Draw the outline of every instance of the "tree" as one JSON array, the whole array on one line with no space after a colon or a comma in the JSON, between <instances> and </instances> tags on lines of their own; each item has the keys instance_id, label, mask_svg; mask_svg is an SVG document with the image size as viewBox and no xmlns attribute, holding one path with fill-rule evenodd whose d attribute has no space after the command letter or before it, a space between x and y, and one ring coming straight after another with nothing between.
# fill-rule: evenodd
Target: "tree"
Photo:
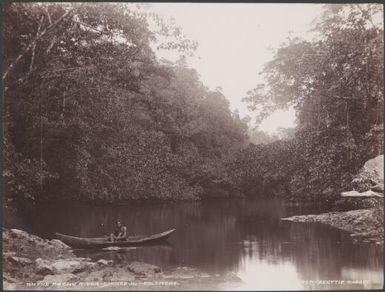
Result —
<instances>
[{"instance_id":1,"label":"tree","mask_svg":"<svg viewBox=\"0 0 385 292\"><path fill-rule=\"evenodd\" d=\"M27 197L33 201L63 199L112 201L130 199L200 199L208 183L196 178L214 165L221 167L221 159L230 149L242 144L244 127L240 121L234 118L223 95L208 91L200 81L197 73L181 63L173 64L159 61L153 49L154 44L186 54L193 51L197 44L185 39L177 27L141 10L131 9L129 5L108 3L34 4L11 3L4 7L4 25L5 69L3 76L5 87L5 115L8 120L3 142L6 150L5 174L7 182L7 199L23 202ZM150 30L149 22L154 21L160 25L159 30ZM212 106L221 108L212 116ZM216 176L224 175L223 165Z\"/></svg>"},{"instance_id":2,"label":"tree","mask_svg":"<svg viewBox=\"0 0 385 292\"><path fill-rule=\"evenodd\" d=\"M323 16L318 21L314 29L318 33L318 37L312 41L293 39L281 46L277 51L272 61L268 62L263 72L265 83L258 85L254 90L250 91L245 99L253 109L260 111L259 122L276 109L294 106L296 110L299 124L294 139L296 154L287 158L297 161L298 169L292 176L291 188L297 194L303 193L324 194L326 198L336 193L351 180L351 175L368 159L383 153L383 63L383 28L374 21L382 14L381 6L374 4L353 4L351 5L326 5Z\"/></svg>"}]
</instances>

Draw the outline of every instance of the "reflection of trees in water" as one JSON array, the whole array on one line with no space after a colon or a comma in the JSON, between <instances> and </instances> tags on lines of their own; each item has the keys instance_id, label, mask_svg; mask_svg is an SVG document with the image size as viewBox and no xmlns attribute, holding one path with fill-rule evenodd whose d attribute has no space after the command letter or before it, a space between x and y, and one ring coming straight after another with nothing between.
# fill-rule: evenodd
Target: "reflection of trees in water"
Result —
<instances>
[{"instance_id":1,"label":"reflection of trees in water","mask_svg":"<svg viewBox=\"0 0 385 292\"><path fill-rule=\"evenodd\" d=\"M172 247L157 246L132 249L125 249L121 251L104 251L92 256L123 261L144 261L165 267L174 266L187 266L194 267L210 272L220 273L239 269L243 258L251 258L256 261L262 260L268 263L278 265L284 262L292 262L303 279L335 279L341 276L343 270L362 268L369 270L383 270L383 251L378 247L353 246L343 233L326 226L285 222L279 221L282 217L309 212L313 214L314 210L295 207L286 208L278 201L245 200L221 200L205 202L165 204L132 204L128 206L111 206L59 205L42 207L31 219L31 225L35 226L38 234L49 237L56 231L83 237L93 237L111 233L117 218L121 219L127 227L129 234L145 234L156 233L174 227L178 230L169 240Z\"/></svg>"},{"instance_id":2,"label":"reflection of trees in water","mask_svg":"<svg viewBox=\"0 0 385 292\"><path fill-rule=\"evenodd\" d=\"M175 227L178 231L168 240L174 247L170 250L153 247L148 247L133 249L128 249L123 252L113 252L105 253L104 259L113 256L124 261L140 260L164 266L191 266L203 269L210 269L215 266L216 270L230 270L237 263L240 251L237 243L242 236L236 228L237 215L241 210L232 203L223 201L219 203L199 203L151 204L134 204L130 206L83 206L79 205L73 206L54 206L46 207L38 213L37 217L44 229L39 232L43 236L51 236L55 231L82 237L94 237L107 234L113 230L116 221L119 217L127 227L129 234L151 234ZM52 214L49 221L43 220L48 213ZM229 247L230 241L234 244Z\"/></svg>"},{"instance_id":3,"label":"reflection of trees in water","mask_svg":"<svg viewBox=\"0 0 385 292\"><path fill-rule=\"evenodd\" d=\"M99 237L109 233L114 230L117 219L121 219L128 229L128 233L132 235L139 234L148 234L163 231L182 223L180 220L181 215L187 219L199 216L200 209L196 207L200 203L180 204L172 204L168 205L164 204L135 204L124 206L90 206L77 203L73 205L66 203L58 205L44 205L34 215L38 223L36 227L41 226L39 233L44 236L51 236L56 232L60 232L82 237Z\"/></svg>"},{"instance_id":4,"label":"reflection of trees in water","mask_svg":"<svg viewBox=\"0 0 385 292\"><path fill-rule=\"evenodd\" d=\"M315 275L322 279L341 279L343 269L347 267L360 267L369 270L383 270L383 265L382 261L383 255L382 249L377 246L367 246L353 245L347 234L325 225L287 223L283 225L287 231L288 240L296 242L296 244L287 245L283 251L282 256L295 263L300 273L304 279L314 279Z\"/></svg>"},{"instance_id":5,"label":"reflection of trees in water","mask_svg":"<svg viewBox=\"0 0 385 292\"><path fill-rule=\"evenodd\" d=\"M348 268L362 268L367 270L376 271L383 269L383 252L381 248L377 246L363 246L353 245L346 234L328 226L311 224L302 224L286 222L278 222L267 227L266 224L260 224L260 229L253 234L249 236L248 240L244 242L244 256L252 257L258 259L263 259L269 263L274 264L278 264L281 262L290 262L294 264L299 274L302 279L342 279L343 273Z\"/></svg>"}]
</instances>

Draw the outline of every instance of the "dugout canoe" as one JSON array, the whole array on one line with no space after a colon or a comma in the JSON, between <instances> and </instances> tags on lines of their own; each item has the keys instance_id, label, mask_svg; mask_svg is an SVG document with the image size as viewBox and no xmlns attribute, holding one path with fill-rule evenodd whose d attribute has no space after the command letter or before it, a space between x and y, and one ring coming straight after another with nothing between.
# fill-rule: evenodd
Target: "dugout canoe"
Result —
<instances>
[{"instance_id":1,"label":"dugout canoe","mask_svg":"<svg viewBox=\"0 0 385 292\"><path fill-rule=\"evenodd\" d=\"M55 233L56 238L60 240L71 247L76 248L96 248L117 247L136 246L145 245L149 245L161 243L167 240L170 236L177 229L171 229L166 231L159 233L151 235L142 235L130 236L124 241L117 241L113 242L109 241L106 237L100 238L83 238L72 236L67 235L59 233Z\"/></svg>"}]
</instances>

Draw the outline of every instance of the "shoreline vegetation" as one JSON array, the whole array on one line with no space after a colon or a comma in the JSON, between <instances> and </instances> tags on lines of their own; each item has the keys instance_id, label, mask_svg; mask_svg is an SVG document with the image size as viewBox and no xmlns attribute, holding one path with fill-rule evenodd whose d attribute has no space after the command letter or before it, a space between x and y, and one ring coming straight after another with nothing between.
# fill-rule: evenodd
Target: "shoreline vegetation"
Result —
<instances>
[{"instance_id":1,"label":"shoreline vegetation","mask_svg":"<svg viewBox=\"0 0 385 292\"><path fill-rule=\"evenodd\" d=\"M241 98L257 116L254 124L249 117L241 118L238 111L233 111L221 88L209 89L201 80L198 72L188 65L187 57L194 54L198 44L187 39L176 24L134 5L110 3L8 3L3 5L4 74L3 149L4 206L23 212L42 202L53 201L119 202L129 200L175 201L267 196L283 198L293 202L313 202L330 204L332 213L283 218L295 222L322 222L350 232L355 240L384 242L380 234L383 229L384 91L384 42L383 25L372 20L382 18L382 6L376 4L324 5L322 14L311 29L319 35L312 41L299 38L290 38L275 50L271 59L260 73L263 80ZM58 241L47 241L17 230L3 229L4 267L5 283L12 288L14 279L43 280L50 277L55 280L56 268L67 282L76 281L77 277L111 277L110 268L127 272L134 281L139 277L136 268L150 271L144 276L161 275L160 279L174 279L174 270L169 278L157 268L143 264L123 267L104 262L92 263L87 259L79 259ZM282 130L277 137L272 138L258 128L265 119L278 110L296 109L296 129ZM158 58L157 50L167 50L180 58L174 62ZM194 285L211 277L201 277ZM237 279L229 275L230 282Z\"/></svg>"},{"instance_id":2,"label":"shoreline vegetation","mask_svg":"<svg viewBox=\"0 0 385 292\"><path fill-rule=\"evenodd\" d=\"M384 155L379 156L367 161L359 172L352 181L352 185L356 190L341 193L341 205L348 205L347 200L356 206L365 206L366 208L362 209L324 213L315 215L311 214L309 215L293 216L280 219L293 222L315 222L329 225L342 230L349 232L354 243L362 242L366 243L371 242L384 245Z\"/></svg>"},{"instance_id":3,"label":"shoreline vegetation","mask_svg":"<svg viewBox=\"0 0 385 292\"><path fill-rule=\"evenodd\" d=\"M201 80L198 72L188 65L188 56L193 55L198 45L192 40L186 39L178 25L135 5L111 3L73 3L59 4L9 3L4 6L4 89L4 204L20 209L46 201L81 201L116 202L128 200L152 200L175 201L268 195L282 197L291 201L332 202L340 201L339 193L351 188L351 181L365 162L384 153L383 46L383 27L374 21L382 12L380 5L323 5L322 14L313 27L320 37L313 41L296 38L280 45L261 72L263 82L247 92L243 100L256 115L256 123L230 109L229 102L221 89L211 90ZM278 136L270 137L258 128L263 120L275 111L289 107L296 108L297 125L294 129L282 130ZM180 57L177 62L166 61L157 56L157 50L166 50Z\"/></svg>"}]
</instances>

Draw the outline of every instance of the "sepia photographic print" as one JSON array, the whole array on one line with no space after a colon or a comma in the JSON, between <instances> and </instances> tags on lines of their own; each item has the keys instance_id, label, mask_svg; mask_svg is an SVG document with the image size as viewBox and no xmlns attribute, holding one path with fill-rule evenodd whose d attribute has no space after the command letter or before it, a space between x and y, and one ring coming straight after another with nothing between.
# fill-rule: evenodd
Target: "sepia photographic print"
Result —
<instances>
[{"instance_id":1,"label":"sepia photographic print","mask_svg":"<svg viewBox=\"0 0 385 292\"><path fill-rule=\"evenodd\" d=\"M2 284L4 290L109 290L176 290L255 291L364 290L383 289L384 265L384 14L382 3L259 3L21 2L2 3L2 95L3 152L2 233Z\"/></svg>"}]
</instances>

